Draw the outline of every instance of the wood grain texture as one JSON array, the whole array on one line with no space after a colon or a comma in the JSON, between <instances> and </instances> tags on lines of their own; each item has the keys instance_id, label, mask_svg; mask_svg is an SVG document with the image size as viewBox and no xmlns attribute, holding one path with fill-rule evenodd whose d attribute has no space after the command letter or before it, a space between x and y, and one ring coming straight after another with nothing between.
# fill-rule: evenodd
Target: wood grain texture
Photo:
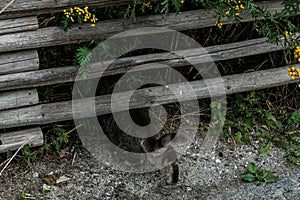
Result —
<instances>
[{"instance_id":1,"label":"wood grain texture","mask_svg":"<svg viewBox=\"0 0 300 200\"><path fill-rule=\"evenodd\" d=\"M0 19L7 18L14 18L19 17L36 15L48 13L60 12L64 9L67 9L73 6L88 6L91 8L97 8L114 6L128 4L132 2L131 0L112 0L114 1L106 0L88 0L90 1L75 0L71 1L67 0L61 0L57 3L54 2L56 1L48 0L31 1L25 0L15 0L13 4L12 4L0 15ZM282 0L273 0L269 1L258 2L258 5L268 9L272 13L282 10ZM10 2L10 0L2 0L0 3L0 8L2 8ZM203 14L207 13L203 11ZM150 0L153 1L155 0Z\"/></svg>"},{"instance_id":2,"label":"wood grain texture","mask_svg":"<svg viewBox=\"0 0 300 200\"><path fill-rule=\"evenodd\" d=\"M21 107L25 106L34 105L39 103L39 99L37 90L35 89L30 89L28 90L24 90L14 91L10 92L0 93L0 110L4 110L8 109Z\"/></svg>"},{"instance_id":3,"label":"wood grain texture","mask_svg":"<svg viewBox=\"0 0 300 200\"><path fill-rule=\"evenodd\" d=\"M225 87L227 95L236 93L273 87L295 82L291 80L287 73L287 66L284 67L248 73L239 74L222 77L222 79L213 79L189 82L194 91L190 91L186 84L177 84L169 85L168 88L171 88L175 91L176 95L181 95L184 101L190 100L194 92L198 99L221 95L221 91L219 88ZM38 125L68 120L73 120L73 112L79 113L81 118L91 116L91 110L86 109L72 110L72 101L64 101L66 102L61 102L45 104L10 110L4 111L0 111L0 129L4 128L34 125ZM165 87L154 87L152 88L142 89L135 92L138 98L131 99L131 108L139 108L175 102L177 101L176 96ZM107 95L96 97L95 106L97 114L106 114L111 112L110 105L110 95ZM126 109L124 101L131 94L127 92L115 94L119 100L118 105L118 112ZM212 83L210 88L205 87L207 82ZM300 67L300 65L296 65L295 67ZM86 103L86 99L82 100ZM83 101L77 100L81 103Z\"/></svg>"},{"instance_id":4,"label":"wood grain texture","mask_svg":"<svg viewBox=\"0 0 300 200\"><path fill-rule=\"evenodd\" d=\"M0 20L0 35L11 33L22 32L36 30L38 29L38 21L36 17L23 17L25 18L8 19L4 20ZM0 7L1 9L1 5Z\"/></svg>"},{"instance_id":5,"label":"wood grain texture","mask_svg":"<svg viewBox=\"0 0 300 200\"><path fill-rule=\"evenodd\" d=\"M84 6L88 6L91 8L96 8L113 6L127 4L133 1L129 0L89 0L90 1L75 0L69 1L71 0L61 0L57 3L53 0L40 0L36 1L22 0L15 0L14 3L9 6L0 16L1 19L6 18L11 18L27 16L43 14L48 13L61 12L64 10L62 9L67 9L73 6L77 6L81 7ZM2 8L10 2L12 0L4 0L0 1L0 8Z\"/></svg>"},{"instance_id":6,"label":"wood grain texture","mask_svg":"<svg viewBox=\"0 0 300 200\"><path fill-rule=\"evenodd\" d=\"M37 70L39 69L39 59L38 54L36 50L27 50L29 51L24 51L12 53L8 53L0 54L0 75L22 72Z\"/></svg>"},{"instance_id":7,"label":"wood grain texture","mask_svg":"<svg viewBox=\"0 0 300 200\"><path fill-rule=\"evenodd\" d=\"M185 66L189 60L194 63L201 63L211 56L214 61L217 61L254 55L275 51L284 49L283 47L274 45L268 43L266 38L261 38L246 41L222 45L213 46L205 48L205 49L209 54L204 53L203 49L193 49L181 51L181 54L184 55L184 59L180 58L172 53L164 53L144 55L119 59L114 62L107 71L104 72L103 76L119 74L124 73L142 64L152 64L148 67L157 68L158 62L173 67ZM0 91L43 86L60 83L70 82L74 81L77 74L77 71L75 67L60 67L58 68L54 68L43 70L20 73L0 76ZM91 78L95 78L103 69L101 64L97 62L96 67L92 68Z\"/></svg>"},{"instance_id":8,"label":"wood grain texture","mask_svg":"<svg viewBox=\"0 0 300 200\"><path fill-rule=\"evenodd\" d=\"M23 49L31 49L49 46L62 45L67 44L84 42L96 39L105 39L118 33L131 29L147 27L163 27L173 29L179 31L191 29L203 28L207 27L214 26L215 22L215 15L214 11L208 12L204 10L195 10L193 11L188 11L177 14L172 14L165 20L162 15L157 15L138 17L135 21L128 19L119 19L100 21L97 23L96 27L92 27L88 24L82 24L76 25L71 29L66 32L61 28L57 27L53 27L45 28L34 31L22 33L10 34L0 36L0 52L13 51ZM276 1L272 2L266 1L264 6L274 12L282 9L281 1ZM253 20L245 14L242 21L250 21ZM230 23L228 20L224 19L223 23L226 24ZM148 34L155 34L155 29L152 33L150 30Z\"/></svg>"},{"instance_id":9,"label":"wood grain texture","mask_svg":"<svg viewBox=\"0 0 300 200\"><path fill-rule=\"evenodd\" d=\"M29 144L30 146L31 147L43 145L43 134L41 128L37 127L35 128L34 128L18 131L6 133L0 133L0 139L2 143L2 145L0 145L0 153L6 152L9 150L16 150L21 146L24 144Z\"/></svg>"}]
</instances>

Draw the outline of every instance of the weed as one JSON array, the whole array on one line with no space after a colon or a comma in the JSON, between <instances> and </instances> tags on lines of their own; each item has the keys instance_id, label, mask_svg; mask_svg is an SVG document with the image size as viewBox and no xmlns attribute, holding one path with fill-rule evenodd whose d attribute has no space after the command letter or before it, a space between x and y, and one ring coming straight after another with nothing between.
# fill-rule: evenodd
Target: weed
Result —
<instances>
[{"instance_id":1,"label":"weed","mask_svg":"<svg viewBox=\"0 0 300 200\"><path fill-rule=\"evenodd\" d=\"M71 24L76 22L80 23L87 22L89 21L93 27L97 24L95 24L98 20L98 18L93 14L89 11L89 7L87 6L86 5L83 9L79 7L75 6L76 7L71 8L68 10L65 9L64 11L64 15L65 17L63 21L64 23L64 29L66 30L70 28L71 28L72 25Z\"/></svg>"},{"instance_id":2,"label":"weed","mask_svg":"<svg viewBox=\"0 0 300 200\"><path fill-rule=\"evenodd\" d=\"M274 173L267 170L264 170L256 166L254 163L250 162L247 165L247 169L248 173L247 173L242 176L242 180L249 182L255 182L257 186L259 186L263 183L262 182L270 183L275 182L278 180L278 175L277 177Z\"/></svg>"},{"instance_id":3,"label":"weed","mask_svg":"<svg viewBox=\"0 0 300 200\"><path fill-rule=\"evenodd\" d=\"M295 111L284 121L285 129L284 133L275 137L273 140L274 144L285 151L287 160L293 165L295 164L300 165L300 132L299 128L300 114L300 109L299 109ZM289 130L294 130L292 129L296 129L295 131L291 131Z\"/></svg>"},{"instance_id":4,"label":"weed","mask_svg":"<svg viewBox=\"0 0 300 200\"><path fill-rule=\"evenodd\" d=\"M236 94L236 101L233 105L228 108L228 114L226 120L225 119L224 134L225 138L229 138L234 142L242 142L249 143L251 139L249 133L256 129L256 132L258 132L258 136L264 136L269 134L264 130L258 129L258 124L265 126L267 130L271 128L281 128L282 126L280 122L268 111L261 106L260 101L265 98L265 92L258 92L252 91L248 96L244 98L241 94Z\"/></svg>"},{"instance_id":5,"label":"weed","mask_svg":"<svg viewBox=\"0 0 300 200\"><path fill-rule=\"evenodd\" d=\"M136 194L131 195L128 199L129 200L140 200L140 197Z\"/></svg>"},{"instance_id":6,"label":"weed","mask_svg":"<svg viewBox=\"0 0 300 200\"><path fill-rule=\"evenodd\" d=\"M29 166L35 161L36 157L38 152L37 151L33 151L31 150L29 145L27 144L22 148L21 152L22 151L23 156L21 160L21 165L22 167Z\"/></svg>"},{"instance_id":7,"label":"weed","mask_svg":"<svg viewBox=\"0 0 300 200\"><path fill-rule=\"evenodd\" d=\"M259 148L258 153L260 157L266 156L272 150L273 146L277 146L286 152L286 159L292 164L300 164L300 130L298 130L300 118L300 109L296 110L287 117L283 111L282 121L280 121L270 112L263 107L261 101L265 98L266 94L263 92L256 92L252 91L249 95L243 98L242 94L236 94L236 102L228 108L227 117L225 123L223 135L230 143L233 143L235 149L237 143L243 142L247 144L253 139L250 137L255 137L261 142L265 142L265 144ZM280 134L270 134L270 132L283 132ZM252 135L248 134L252 131Z\"/></svg>"},{"instance_id":8,"label":"weed","mask_svg":"<svg viewBox=\"0 0 300 200\"><path fill-rule=\"evenodd\" d=\"M295 68L297 67L293 66L291 67L290 67L287 69L288 73L290 76L292 80L296 80L296 78L299 78L300 81L300 68ZM294 57L299 63L300 61L300 57L299 59L300 51L300 46L297 46L295 51L294 52ZM300 82L298 85L298 88L300 88Z\"/></svg>"},{"instance_id":9,"label":"weed","mask_svg":"<svg viewBox=\"0 0 300 200\"><path fill-rule=\"evenodd\" d=\"M18 162L22 168L25 168L32 165L32 164L36 159L38 152L36 149L35 151L31 149L30 148L29 144L26 144L26 146L25 144L21 150L21 155L14 155L18 153L17 151L15 154L11 151L7 151L6 154L7 158L12 158ZM20 173L20 169L19 168L10 173L10 176L13 176Z\"/></svg>"},{"instance_id":10,"label":"weed","mask_svg":"<svg viewBox=\"0 0 300 200\"><path fill-rule=\"evenodd\" d=\"M75 132L76 128L74 128L68 131L67 132L63 126L64 125L54 125L46 134L44 144L44 149L45 151L49 151L51 147L57 152L58 152L62 149L68 144L69 144L70 135L74 130Z\"/></svg>"},{"instance_id":11,"label":"weed","mask_svg":"<svg viewBox=\"0 0 300 200\"><path fill-rule=\"evenodd\" d=\"M52 86L47 86L42 89L42 90L40 89L39 93L46 102L50 102L52 100L54 87Z\"/></svg>"}]
</instances>

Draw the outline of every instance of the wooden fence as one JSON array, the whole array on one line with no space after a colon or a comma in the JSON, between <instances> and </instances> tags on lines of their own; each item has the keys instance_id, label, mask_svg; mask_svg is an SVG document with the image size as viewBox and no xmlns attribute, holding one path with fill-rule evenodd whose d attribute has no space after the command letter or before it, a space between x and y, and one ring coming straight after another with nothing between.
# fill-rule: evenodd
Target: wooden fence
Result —
<instances>
[{"instance_id":1,"label":"wooden fence","mask_svg":"<svg viewBox=\"0 0 300 200\"><path fill-rule=\"evenodd\" d=\"M87 24L76 25L70 30L66 32L60 27L39 28L36 15L54 12L60 12L65 8L76 5L78 6L87 5L91 7L101 7L128 4L132 0L118 0L114 1L100 0L82 1L76 0L72 1L62 0L57 3L53 0L29 1L23 0L15 0L0 16L0 129L13 128L18 128L19 131L10 132L2 131L0 139L2 143L0 147L0 152L17 149L21 145L25 143L35 146L43 145L43 134L40 125L72 119L72 101L49 103L40 103L36 87L52 85L59 83L74 82L77 72L75 66L65 67L58 67L39 70L39 60L37 52L38 48L89 41L93 39L105 39L117 33L130 29L150 26L159 27L166 27L179 31L202 28L213 26L215 22L214 13L203 10L186 11L178 14L171 14L167 20L162 20L162 15L147 16L139 17L134 21L127 19L123 19L99 21L94 28ZM223 77L227 94L231 94L241 92L278 86L293 82L286 72L287 66L273 69L256 71L251 73L237 74ZM284 49L282 47L267 43L267 38L260 38L223 45L212 46L205 48L212 58L217 61L261 54ZM159 63L163 63L173 67L185 66L184 59L176 57L170 53L159 53L157 54L145 55L123 58L114 63L110 69L104 73L104 76L119 74L145 63L150 64L154 67ZM157 87L152 90L150 97L146 88L138 91L139 95L146 97L144 102L131 102L134 108L149 106L159 99L159 103L167 103L176 102L174 95L170 95L170 92L162 87ZM98 114L105 114L110 112L110 95L96 97L96 109ZM203 81L193 81L191 84L198 98L205 98L209 97L208 89ZM260 4L273 13L282 9L281 1L264 1ZM189 55L189 59L203 59L203 51L200 49L185 50L184 55ZM0 8L4 7L10 0L0 1ZM127 97L128 93L118 94L122 100ZM242 21L251 21L251 19L244 17ZM178 89L178 83L170 86ZM221 84L216 81L216 85Z\"/></svg>"}]
</instances>

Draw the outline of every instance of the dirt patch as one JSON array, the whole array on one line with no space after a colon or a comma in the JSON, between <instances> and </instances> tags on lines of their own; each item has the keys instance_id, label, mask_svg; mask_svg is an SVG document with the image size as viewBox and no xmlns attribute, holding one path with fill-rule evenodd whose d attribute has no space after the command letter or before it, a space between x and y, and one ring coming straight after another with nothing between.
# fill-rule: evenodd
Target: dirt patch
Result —
<instances>
[{"instance_id":1,"label":"dirt patch","mask_svg":"<svg viewBox=\"0 0 300 200\"><path fill-rule=\"evenodd\" d=\"M250 145L239 145L235 151L232 150L232 146L219 141L214 150L204 157L200 158L199 149L201 139L198 135L191 147L184 156L180 157L178 162L180 166L180 180L178 184L170 186L166 185L164 181L167 176L159 171L149 173L139 174L126 173L114 170L99 163L83 148L78 151L74 164L71 165L72 159L67 156L61 160L48 160L44 159L38 160L30 170L22 174L17 175L13 177L9 177L7 171L1 176L1 199L15 199L14 196L27 193L38 199L151 199L300 199L300 169L296 167L289 167L287 162L284 157L284 152L279 149L274 147L270 154L261 158L257 156L258 146L255 141ZM241 175L245 173L247 162L252 162L276 173L281 178L275 183L270 183L257 186L252 183L246 183L241 181ZM45 182L41 179L50 174L59 176L68 175L70 179L58 185L49 186L50 193L42 194L42 189ZM9 170L15 167L12 165Z\"/></svg>"}]
</instances>

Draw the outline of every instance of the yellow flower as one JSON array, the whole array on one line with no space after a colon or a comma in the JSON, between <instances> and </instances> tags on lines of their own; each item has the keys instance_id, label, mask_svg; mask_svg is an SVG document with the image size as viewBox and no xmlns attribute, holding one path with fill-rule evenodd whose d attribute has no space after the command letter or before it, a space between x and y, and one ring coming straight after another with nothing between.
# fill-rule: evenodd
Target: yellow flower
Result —
<instances>
[{"instance_id":1,"label":"yellow flower","mask_svg":"<svg viewBox=\"0 0 300 200\"><path fill-rule=\"evenodd\" d=\"M291 76L291 79L294 80L295 80L295 76Z\"/></svg>"},{"instance_id":2,"label":"yellow flower","mask_svg":"<svg viewBox=\"0 0 300 200\"><path fill-rule=\"evenodd\" d=\"M95 24L91 24L92 27L95 27L97 25Z\"/></svg>"}]
</instances>

